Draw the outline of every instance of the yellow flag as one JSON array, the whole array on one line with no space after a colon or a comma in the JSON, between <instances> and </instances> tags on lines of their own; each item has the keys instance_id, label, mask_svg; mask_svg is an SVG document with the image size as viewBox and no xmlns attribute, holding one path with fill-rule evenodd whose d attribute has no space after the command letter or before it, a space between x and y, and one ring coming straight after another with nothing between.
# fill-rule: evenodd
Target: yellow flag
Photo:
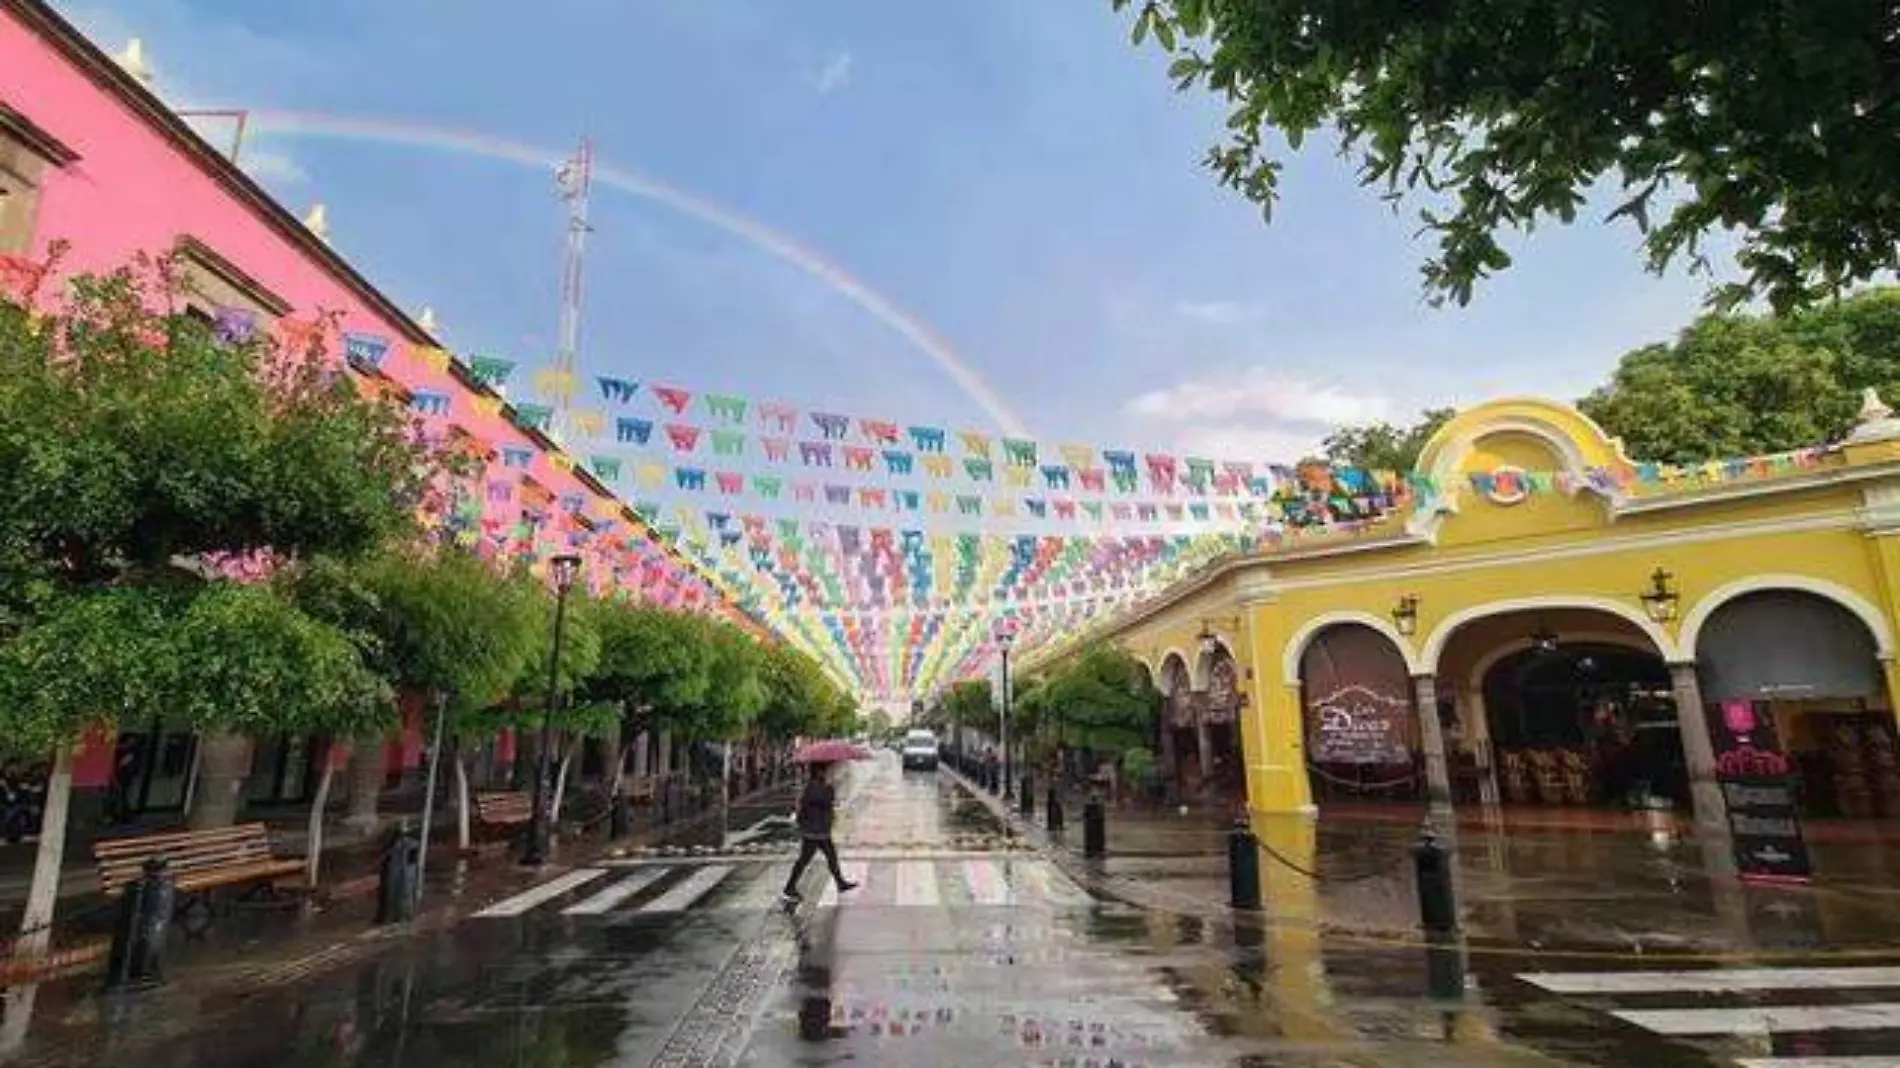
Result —
<instances>
[{"instance_id":1,"label":"yellow flag","mask_svg":"<svg viewBox=\"0 0 1900 1068\"><path fill-rule=\"evenodd\" d=\"M566 398L571 396L574 386L575 377L573 373L557 369L548 369L537 372L533 377L534 389L544 398Z\"/></svg>"},{"instance_id":2,"label":"yellow flag","mask_svg":"<svg viewBox=\"0 0 1900 1068\"><path fill-rule=\"evenodd\" d=\"M562 452L557 451L549 454L549 462L558 469L564 471L571 471L575 465L573 458Z\"/></svg>"},{"instance_id":3,"label":"yellow flag","mask_svg":"<svg viewBox=\"0 0 1900 1068\"><path fill-rule=\"evenodd\" d=\"M604 430L606 417L603 412L596 410L582 410L570 412L568 417L570 425L579 436L591 438L600 436Z\"/></svg>"},{"instance_id":4,"label":"yellow flag","mask_svg":"<svg viewBox=\"0 0 1900 1068\"><path fill-rule=\"evenodd\" d=\"M979 432L962 431L960 437L968 454L988 458L991 454L991 444L988 436Z\"/></svg>"},{"instance_id":5,"label":"yellow flag","mask_svg":"<svg viewBox=\"0 0 1900 1068\"><path fill-rule=\"evenodd\" d=\"M636 477L640 486L647 488L656 488L665 484L666 470L662 465L644 464L638 467Z\"/></svg>"},{"instance_id":6,"label":"yellow flag","mask_svg":"<svg viewBox=\"0 0 1900 1068\"><path fill-rule=\"evenodd\" d=\"M471 399L471 404L477 413L484 416L491 416L498 415L504 402L499 397L482 394L474 394Z\"/></svg>"},{"instance_id":7,"label":"yellow flag","mask_svg":"<svg viewBox=\"0 0 1900 1068\"><path fill-rule=\"evenodd\" d=\"M437 372L447 371L452 358L451 354L445 349L433 346L422 346L415 349L415 355L421 359L430 370Z\"/></svg>"},{"instance_id":8,"label":"yellow flag","mask_svg":"<svg viewBox=\"0 0 1900 1068\"><path fill-rule=\"evenodd\" d=\"M1030 485L1031 468L1012 466L1005 468L1004 474L1007 484L1013 487L1026 487Z\"/></svg>"}]
</instances>

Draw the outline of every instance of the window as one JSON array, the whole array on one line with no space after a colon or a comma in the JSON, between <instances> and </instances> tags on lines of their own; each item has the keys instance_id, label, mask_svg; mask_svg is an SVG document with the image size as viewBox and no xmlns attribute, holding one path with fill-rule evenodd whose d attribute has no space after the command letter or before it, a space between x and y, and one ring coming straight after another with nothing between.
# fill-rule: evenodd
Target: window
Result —
<instances>
[{"instance_id":1,"label":"window","mask_svg":"<svg viewBox=\"0 0 1900 1068\"><path fill-rule=\"evenodd\" d=\"M29 253L33 243L40 190L47 169L63 166L78 158L77 154L3 102L0 102L0 255Z\"/></svg>"},{"instance_id":2,"label":"window","mask_svg":"<svg viewBox=\"0 0 1900 1068\"><path fill-rule=\"evenodd\" d=\"M209 322L215 322L221 309L231 309L251 314L255 328L262 330L268 327L271 320L286 315L292 306L195 236L184 235L175 244L186 313Z\"/></svg>"}]
</instances>

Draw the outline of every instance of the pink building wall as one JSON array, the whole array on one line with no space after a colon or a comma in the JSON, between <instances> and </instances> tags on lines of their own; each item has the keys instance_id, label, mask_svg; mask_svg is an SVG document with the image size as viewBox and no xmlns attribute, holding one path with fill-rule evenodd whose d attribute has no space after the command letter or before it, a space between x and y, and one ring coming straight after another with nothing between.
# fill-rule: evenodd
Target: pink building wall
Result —
<instances>
[{"instance_id":1,"label":"pink building wall","mask_svg":"<svg viewBox=\"0 0 1900 1068\"><path fill-rule=\"evenodd\" d=\"M79 155L67 166L48 169L41 189L32 257L40 260L56 240L71 246L56 268L60 277L123 266L135 252L167 253L182 235L192 235L293 306L286 319L309 321L320 312L340 312L342 330L380 336L390 341L382 372L410 390L448 395L449 411L428 419L440 429L456 425L498 450L509 448L533 450L527 469L508 469L493 460L485 478L514 483L527 474L556 495L555 520L541 549L566 550L570 530L557 500L579 494L586 502L585 515L614 522L608 533L582 538L588 580L598 584L620 568L620 584L639 591L644 573L664 573L665 577L641 593L668 603L702 604L713 596L703 580L640 532L629 544L615 544L635 529L616 498L595 489L558 463L549 450L502 415L477 410L478 391L422 355L429 343L416 324L376 308L341 272L283 233L267 209L250 204L215 173L218 164L199 161L134 106L123 74L89 72L70 43L54 43L8 8L0 13L0 100ZM488 530L515 525L522 513L519 488L508 504L483 503ZM57 292L56 278L49 276L40 293ZM332 336L328 347L340 355L341 340Z\"/></svg>"}]
</instances>

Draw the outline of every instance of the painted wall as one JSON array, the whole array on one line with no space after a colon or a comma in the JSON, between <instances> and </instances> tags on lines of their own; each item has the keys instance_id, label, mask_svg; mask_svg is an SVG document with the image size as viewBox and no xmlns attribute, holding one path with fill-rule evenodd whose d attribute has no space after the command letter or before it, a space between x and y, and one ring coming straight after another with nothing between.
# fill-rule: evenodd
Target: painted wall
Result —
<instances>
[{"instance_id":1,"label":"painted wall","mask_svg":"<svg viewBox=\"0 0 1900 1068\"><path fill-rule=\"evenodd\" d=\"M386 337L392 342L382 370L407 389L448 395L448 411L428 418L442 427L457 426L494 447L531 450L530 465L517 471L492 463L487 478L515 481L528 474L559 498L580 495L591 517L617 516L620 502L589 487L570 471L571 461L547 451L503 417L493 399L468 388L450 372L444 354L410 335L415 327L381 316L342 277L292 242L121 98L103 87L63 52L8 13L0 16L0 99L79 154L79 159L65 168L49 168L41 194L33 255L39 259L56 240L71 243L57 270L63 275L109 270L124 265L137 252L164 254L184 234L197 238L293 306L289 318L309 320L320 312L341 313L341 329ZM634 545L634 559L651 561L657 583L646 593L668 603L707 596L704 581L648 543ZM486 506L488 524L512 526L521 516L519 491L512 502ZM603 539L595 539L587 572L589 582L600 582L612 568ZM637 586L643 569L632 567L623 579ZM564 544L568 531L556 530L554 538ZM340 339L330 338L331 351L340 351Z\"/></svg>"}]
</instances>

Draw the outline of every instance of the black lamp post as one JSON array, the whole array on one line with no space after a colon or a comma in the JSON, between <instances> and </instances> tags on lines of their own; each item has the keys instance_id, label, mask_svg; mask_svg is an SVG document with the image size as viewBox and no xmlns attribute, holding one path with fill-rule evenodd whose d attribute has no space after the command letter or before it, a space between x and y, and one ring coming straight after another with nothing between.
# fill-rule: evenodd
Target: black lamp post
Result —
<instances>
[{"instance_id":1,"label":"black lamp post","mask_svg":"<svg viewBox=\"0 0 1900 1068\"><path fill-rule=\"evenodd\" d=\"M530 826L521 861L525 865L538 866L545 863L549 844L552 802L551 787L552 718L558 701L558 680L559 660L564 634L565 602L580 568L581 559L574 555L557 555L550 559L550 573L557 594L548 673L547 702L540 734L533 807Z\"/></svg>"}]
</instances>

